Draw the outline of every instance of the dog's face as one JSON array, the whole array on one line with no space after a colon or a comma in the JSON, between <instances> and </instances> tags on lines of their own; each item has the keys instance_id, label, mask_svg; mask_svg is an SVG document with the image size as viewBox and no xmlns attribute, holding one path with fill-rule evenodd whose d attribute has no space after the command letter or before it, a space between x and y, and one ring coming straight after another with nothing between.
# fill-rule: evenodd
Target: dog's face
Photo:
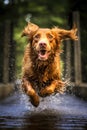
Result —
<instances>
[{"instance_id":1,"label":"dog's face","mask_svg":"<svg viewBox=\"0 0 87 130\"><path fill-rule=\"evenodd\" d=\"M56 51L58 51L60 46L61 40L65 39L66 38L70 38L75 40L77 39L76 32L76 28L75 28L71 30L67 30L55 28L51 29L45 28L40 28L36 25L31 23L28 23L28 25L24 30L22 34L22 36L28 36L28 38L30 41L30 43L33 49L34 53L35 54L36 54L38 59L41 60L45 61L49 59L50 56L54 55Z\"/></svg>"},{"instance_id":2,"label":"dog's face","mask_svg":"<svg viewBox=\"0 0 87 130\"><path fill-rule=\"evenodd\" d=\"M54 53L55 50L56 52L57 46L58 48L56 38L51 29L40 29L42 28L38 29L34 35L33 34L32 42L32 46L34 50L38 56L38 59L41 60L45 61L46 60L50 58L48 57Z\"/></svg>"}]
</instances>

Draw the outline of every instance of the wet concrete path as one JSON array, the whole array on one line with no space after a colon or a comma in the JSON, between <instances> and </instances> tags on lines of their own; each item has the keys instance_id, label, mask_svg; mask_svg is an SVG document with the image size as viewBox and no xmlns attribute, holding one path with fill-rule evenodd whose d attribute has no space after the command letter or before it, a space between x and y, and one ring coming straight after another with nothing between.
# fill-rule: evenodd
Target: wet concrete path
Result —
<instances>
[{"instance_id":1,"label":"wet concrete path","mask_svg":"<svg viewBox=\"0 0 87 130\"><path fill-rule=\"evenodd\" d=\"M2 101L0 101L0 130L3 128L6 130L8 128L12 128L20 130L23 128L25 128L28 130L87 130L87 102L84 101L75 97L74 95L67 95L69 94L60 95L58 94L54 96L50 96L43 99L41 97L41 102L38 108L33 107L30 103L29 100L29 98L24 94L20 92L15 92L15 93L6 99Z\"/></svg>"}]
</instances>

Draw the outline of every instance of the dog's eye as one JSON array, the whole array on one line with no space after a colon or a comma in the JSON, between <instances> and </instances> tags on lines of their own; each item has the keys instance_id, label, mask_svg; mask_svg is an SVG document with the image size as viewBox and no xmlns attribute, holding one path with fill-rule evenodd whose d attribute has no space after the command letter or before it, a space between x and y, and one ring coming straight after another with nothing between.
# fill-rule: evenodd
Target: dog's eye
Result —
<instances>
[{"instance_id":1,"label":"dog's eye","mask_svg":"<svg viewBox=\"0 0 87 130\"><path fill-rule=\"evenodd\" d=\"M49 39L53 39L53 35L49 34L47 34L47 36Z\"/></svg>"},{"instance_id":2,"label":"dog's eye","mask_svg":"<svg viewBox=\"0 0 87 130\"><path fill-rule=\"evenodd\" d=\"M34 36L34 39L39 39L40 38L40 34L38 34Z\"/></svg>"}]
</instances>

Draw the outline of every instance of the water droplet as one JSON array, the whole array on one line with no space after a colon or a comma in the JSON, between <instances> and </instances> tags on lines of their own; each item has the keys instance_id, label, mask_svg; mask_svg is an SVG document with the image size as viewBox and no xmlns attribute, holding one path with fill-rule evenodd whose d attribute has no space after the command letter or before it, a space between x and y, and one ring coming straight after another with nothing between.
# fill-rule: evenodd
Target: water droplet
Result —
<instances>
[{"instance_id":1,"label":"water droplet","mask_svg":"<svg viewBox=\"0 0 87 130\"><path fill-rule=\"evenodd\" d=\"M33 14L27 14L25 17L25 21L28 22L30 22L32 15Z\"/></svg>"}]
</instances>

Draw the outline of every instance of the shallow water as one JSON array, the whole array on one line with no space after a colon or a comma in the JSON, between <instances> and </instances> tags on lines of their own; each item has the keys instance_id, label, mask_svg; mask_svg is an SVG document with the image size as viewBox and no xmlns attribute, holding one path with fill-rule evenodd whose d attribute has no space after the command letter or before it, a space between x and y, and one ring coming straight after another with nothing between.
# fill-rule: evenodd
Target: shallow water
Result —
<instances>
[{"instance_id":1,"label":"shallow water","mask_svg":"<svg viewBox=\"0 0 87 130\"><path fill-rule=\"evenodd\" d=\"M1 102L0 103L0 130L3 128L5 129L9 128L20 129L25 128L28 130L87 130L87 102L84 101L75 97L74 95L70 95L66 94L62 95L57 94L44 98L39 99L41 100L39 107L36 108L32 106L30 102L29 101L29 97L19 91L18 91L6 99Z\"/></svg>"}]
</instances>

